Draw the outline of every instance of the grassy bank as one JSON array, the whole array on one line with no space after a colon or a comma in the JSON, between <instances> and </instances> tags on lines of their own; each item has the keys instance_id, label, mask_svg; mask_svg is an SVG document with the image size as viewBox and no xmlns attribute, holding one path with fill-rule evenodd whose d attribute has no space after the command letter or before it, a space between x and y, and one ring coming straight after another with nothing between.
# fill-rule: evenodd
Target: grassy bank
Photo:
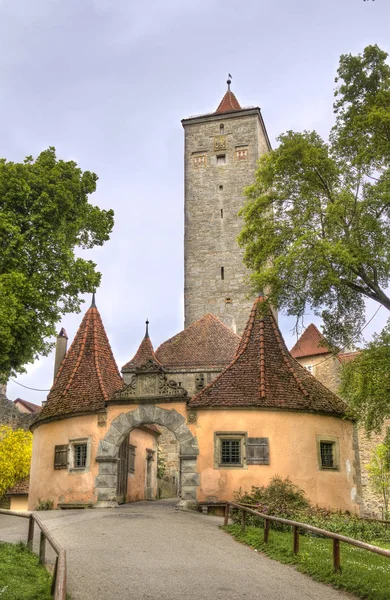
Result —
<instances>
[{"instance_id":1,"label":"grassy bank","mask_svg":"<svg viewBox=\"0 0 390 600\"><path fill-rule=\"evenodd\" d=\"M25 545L21 543L17 544L0 543L0 600L53 600L50 593L51 577L45 567L39 565L38 557L29 551Z\"/></svg>"},{"instance_id":2,"label":"grassy bank","mask_svg":"<svg viewBox=\"0 0 390 600\"><path fill-rule=\"evenodd\" d=\"M240 525L234 524L223 528L239 541L283 563L293 565L300 571L310 575L316 580L350 592L361 598L368 600L390 600L390 559L341 543L341 558L342 574L333 574L332 551L332 540L300 535L300 552L296 557L292 550L292 532L270 530L269 544L263 544L263 530L257 527L247 527L244 534ZM390 547L387 543L385 547Z\"/></svg>"}]
</instances>

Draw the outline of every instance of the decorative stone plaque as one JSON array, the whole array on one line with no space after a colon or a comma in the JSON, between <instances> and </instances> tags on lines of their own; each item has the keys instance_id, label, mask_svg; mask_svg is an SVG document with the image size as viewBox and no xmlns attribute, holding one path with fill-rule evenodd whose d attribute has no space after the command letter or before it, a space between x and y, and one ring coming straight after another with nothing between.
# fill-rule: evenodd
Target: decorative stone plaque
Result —
<instances>
[{"instance_id":1,"label":"decorative stone plaque","mask_svg":"<svg viewBox=\"0 0 390 600\"><path fill-rule=\"evenodd\" d=\"M205 155L198 155L193 157L193 163L195 167L204 167L206 163L206 159Z\"/></svg>"},{"instance_id":2,"label":"decorative stone plaque","mask_svg":"<svg viewBox=\"0 0 390 600\"><path fill-rule=\"evenodd\" d=\"M214 138L214 151L217 152L224 150L226 150L226 136L218 136Z\"/></svg>"},{"instance_id":3,"label":"decorative stone plaque","mask_svg":"<svg viewBox=\"0 0 390 600\"><path fill-rule=\"evenodd\" d=\"M151 396L156 394L156 388L157 380L156 375L143 375L139 376L139 382L138 380L139 390L139 395L151 395Z\"/></svg>"},{"instance_id":4,"label":"decorative stone plaque","mask_svg":"<svg viewBox=\"0 0 390 600\"><path fill-rule=\"evenodd\" d=\"M236 149L236 156L237 160L247 160L248 154L248 150L246 149Z\"/></svg>"}]
</instances>

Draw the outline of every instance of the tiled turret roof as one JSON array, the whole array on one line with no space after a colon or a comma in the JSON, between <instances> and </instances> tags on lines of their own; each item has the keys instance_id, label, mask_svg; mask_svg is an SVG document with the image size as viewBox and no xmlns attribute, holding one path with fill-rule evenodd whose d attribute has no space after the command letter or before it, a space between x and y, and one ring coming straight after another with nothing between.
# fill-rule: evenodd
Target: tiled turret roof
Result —
<instances>
[{"instance_id":1,"label":"tiled turret roof","mask_svg":"<svg viewBox=\"0 0 390 600\"><path fill-rule=\"evenodd\" d=\"M235 96L233 92L228 89L215 112L217 114L234 111L235 110L241 110L241 107Z\"/></svg>"},{"instance_id":2,"label":"tiled turret roof","mask_svg":"<svg viewBox=\"0 0 390 600\"><path fill-rule=\"evenodd\" d=\"M324 337L315 325L312 322L305 330L296 343L290 351L291 355L295 358L302 358L308 356L327 354L331 352L327 345Z\"/></svg>"},{"instance_id":3,"label":"tiled turret roof","mask_svg":"<svg viewBox=\"0 0 390 600\"><path fill-rule=\"evenodd\" d=\"M253 407L283 410L299 410L307 412L318 412L344 416L347 408L345 403L318 381L290 355L271 311L264 316L261 311L262 298L258 298L254 304L241 341L236 354L230 365L211 383L190 400L189 407Z\"/></svg>"},{"instance_id":4,"label":"tiled turret roof","mask_svg":"<svg viewBox=\"0 0 390 600\"><path fill-rule=\"evenodd\" d=\"M157 359L167 368L224 368L230 363L236 351L240 338L217 318L209 312L184 330L160 345L156 352Z\"/></svg>"},{"instance_id":5,"label":"tiled turret roof","mask_svg":"<svg viewBox=\"0 0 390 600\"><path fill-rule=\"evenodd\" d=\"M98 310L93 303L86 313L71 346L62 362L46 401L34 425L47 418L76 413L92 412L104 408L105 403L114 392L123 387L124 383L121 377L117 366Z\"/></svg>"},{"instance_id":6,"label":"tiled turret roof","mask_svg":"<svg viewBox=\"0 0 390 600\"><path fill-rule=\"evenodd\" d=\"M147 320L146 324L147 326L145 335L136 353L133 358L122 367L122 372L130 372L140 368L151 362L155 363L157 366L162 367L161 363L156 356L154 351L153 346L148 333L148 326L149 322Z\"/></svg>"}]
</instances>

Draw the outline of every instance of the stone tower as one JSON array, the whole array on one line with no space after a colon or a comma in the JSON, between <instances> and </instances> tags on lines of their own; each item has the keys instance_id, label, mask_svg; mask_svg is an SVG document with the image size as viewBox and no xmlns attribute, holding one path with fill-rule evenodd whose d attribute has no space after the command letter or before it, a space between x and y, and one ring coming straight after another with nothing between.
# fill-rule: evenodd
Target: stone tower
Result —
<instances>
[{"instance_id":1,"label":"stone tower","mask_svg":"<svg viewBox=\"0 0 390 600\"><path fill-rule=\"evenodd\" d=\"M236 333L242 334L254 298L248 297L249 289L246 279L248 272L242 261L244 251L239 248L236 239L242 227L242 220L237 213L244 203L243 188L253 183L257 160L262 154L270 150L270 144L259 107L242 108L229 88L232 81L228 80L228 89L216 111L212 113L182 120L185 133L185 286L184 294L185 308L185 328L208 312L215 315Z\"/></svg>"}]
</instances>

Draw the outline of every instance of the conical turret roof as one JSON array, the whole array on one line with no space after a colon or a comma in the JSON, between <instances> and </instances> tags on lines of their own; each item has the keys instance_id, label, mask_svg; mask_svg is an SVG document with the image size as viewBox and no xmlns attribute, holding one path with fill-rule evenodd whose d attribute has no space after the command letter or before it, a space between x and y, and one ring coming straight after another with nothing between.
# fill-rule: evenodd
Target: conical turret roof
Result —
<instances>
[{"instance_id":1,"label":"conical turret roof","mask_svg":"<svg viewBox=\"0 0 390 600\"><path fill-rule=\"evenodd\" d=\"M157 358L155 354L153 346L149 336L148 329L149 322L147 320L146 325L146 332L144 337L136 353L133 358L122 367L122 372L131 372L146 366L147 365L153 363L158 367L162 367L161 362Z\"/></svg>"},{"instance_id":2,"label":"conical turret roof","mask_svg":"<svg viewBox=\"0 0 390 600\"><path fill-rule=\"evenodd\" d=\"M93 412L104 408L105 403L114 392L123 387L124 383L121 377L108 340L99 311L93 302L91 307L86 312L70 348L64 357L46 401L35 423L53 417L75 413Z\"/></svg>"},{"instance_id":3,"label":"conical turret roof","mask_svg":"<svg viewBox=\"0 0 390 600\"><path fill-rule=\"evenodd\" d=\"M312 322L302 334L296 343L290 351L291 355L295 358L299 358L330 353L331 351L327 345L324 336Z\"/></svg>"},{"instance_id":4,"label":"conical turret roof","mask_svg":"<svg viewBox=\"0 0 390 600\"><path fill-rule=\"evenodd\" d=\"M245 330L233 361L215 380L190 400L189 407L251 407L325 413L344 417L347 408L346 404L317 380L290 355L281 334L271 310L265 316L260 308L264 298L258 298L253 305Z\"/></svg>"},{"instance_id":5,"label":"conical turret roof","mask_svg":"<svg viewBox=\"0 0 390 600\"><path fill-rule=\"evenodd\" d=\"M229 112L236 110L241 110L241 107L236 97L233 92L228 89L215 112L217 114Z\"/></svg>"}]
</instances>

